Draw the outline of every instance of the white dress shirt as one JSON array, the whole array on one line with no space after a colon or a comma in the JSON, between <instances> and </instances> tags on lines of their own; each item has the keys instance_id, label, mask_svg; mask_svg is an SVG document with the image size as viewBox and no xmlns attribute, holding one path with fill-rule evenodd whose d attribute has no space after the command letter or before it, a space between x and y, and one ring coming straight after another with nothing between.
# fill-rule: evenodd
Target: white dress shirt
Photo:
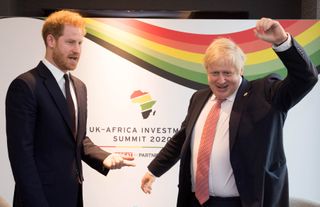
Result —
<instances>
[{"instance_id":1,"label":"white dress shirt","mask_svg":"<svg viewBox=\"0 0 320 207\"><path fill-rule=\"evenodd\" d=\"M223 102L222 101L219 119L216 128L216 132L213 145L212 150L210 161L209 172L209 195L212 196L227 197L240 196L236 186L234 177L233 172L230 161L229 138L229 123L231 111L237 91L236 91ZM215 96L214 93L209 99L204 107L201 112L197 120L192 134L191 141L191 165L192 187L193 193L195 188L195 183L197 164L198 151L200 143L203 127L208 114L213 105L216 103ZM240 86L242 80L241 80L238 87Z\"/></svg>"},{"instance_id":2,"label":"white dress shirt","mask_svg":"<svg viewBox=\"0 0 320 207\"><path fill-rule=\"evenodd\" d=\"M63 76L65 73L49 62L48 60L44 59L42 61L43 63L49 70L52 74L56 80L64 96L66 97L65 86L65 80ZM75 120L77 120L78 116L78 107L75 91L74 87L71 80L70 82L69 82L71 86L70 89L71 95L74 103L75 109ZM77 128L77 121L76 122L76 130ZM70 77L70 74L67 75Z\"/></svg>"}]
</instances>

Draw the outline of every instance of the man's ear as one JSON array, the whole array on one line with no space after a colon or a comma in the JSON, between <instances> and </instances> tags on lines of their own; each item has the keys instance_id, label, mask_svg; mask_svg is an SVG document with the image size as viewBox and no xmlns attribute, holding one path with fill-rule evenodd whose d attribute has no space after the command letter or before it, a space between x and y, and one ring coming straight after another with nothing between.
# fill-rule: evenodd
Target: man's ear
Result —
<instances>
[{"instance_id":1,"label":"man's ear","mask_svg":"<svg viewBox=\"0 0 320 207\"><path fill-rule=\"evenodd\" d=\"M244 71L242 67L240 70L240 75L243 76Z\"/></svg>"},{"instance_id":2,"label":"man's ear","mask_svg":"<svg viewBox=\"0 0 320 207\"><path fill-rule=\"evenodd\" d=\"M55 46L56 42L56 41L55 37L51 34L49 34L46 39L47 45L47 46L51 48Z\"/></svg>"}]
</instances>

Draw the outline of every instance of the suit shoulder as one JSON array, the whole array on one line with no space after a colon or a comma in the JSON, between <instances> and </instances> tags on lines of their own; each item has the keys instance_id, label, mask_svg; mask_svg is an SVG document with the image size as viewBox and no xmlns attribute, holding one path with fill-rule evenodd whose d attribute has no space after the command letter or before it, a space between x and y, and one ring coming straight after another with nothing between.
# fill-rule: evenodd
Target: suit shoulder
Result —
<instances>
[{"instance_id":1,"label":"suit shoulder","mask_svg":"<svg viewBox=\"0 0 320 207\"><path fill-rule=\"evenodd\" d=\"M72 81L73 81L80 85L86 86L84 82L80 79L77 77L73 75L72 76Z\"/></svg>"},{"instance_id":2,"label":"suit shoulder","mask_svg":"<svg viewBox=\"0 0 320 207\"><path fill-rule=\"evenodd\" d=\"M194 95L201 95L199 96L206 94L211 93L211 89L208 87L206 88L200 89L195 92Z\"/></svg>"},{"instance_id":3,"label":"suit shoulder","mask_svg":"<svg viewBox=\"0 0 320 207\"><path fill-rule=\"evenodd\" d=\"M210 88L208 86L207 88L201 89L193 93L193 94L190 99L190 103L194 101L194 100L198 100L204 98L206 98L212 94L212 92Z\"/></svg>"},{"instance_id":4,"label":"suit shoulder","mask_svg":"<svg viewBox=\"0 0 320 207\"><path fill-rule=\"evenodd\" d=\"M72 77L73 81L77 81L83 84L85 83L80 79L74 75L72 75Z\"/></svg>"},{"instance_id":5,"label":"suit shoulder","mask_svg":"<svg viewBox=\"0 0 320 207\"><path fill-rule=\"evenodd\" d=\"M33 87L37 81L35 80L37 80L37 76L38 76L35 68L32 69L23 73L19 75L12 81L10 85L21 84L23 83L33 88Z\"/></svg>"},{"instance_id":6,"label":"suit shoulder","mask_svg":"<svg viewBox=\"0 0 320 207\"><path fill-rule=\"evenodd\" d=\"M78 78L72 75L71 78L74 85L74 86L79 93L81 93L86 94L87 92L87 88L84 82L82 81Z\"/></svg>"},{"instance_id":7,"label":"suit shoulder","mask_svg":"<svg viewBox=\"0 0 320 207\"><path fill-rule=\"evenodd\" d=\"M253 87L257 85L260 85L269 84L276 81L280 81L283 80L281 76L279 74L275 73L272 73L264 77L258 79L252 80L251 79L250 83Z\"/></svg>"}]
</instances>

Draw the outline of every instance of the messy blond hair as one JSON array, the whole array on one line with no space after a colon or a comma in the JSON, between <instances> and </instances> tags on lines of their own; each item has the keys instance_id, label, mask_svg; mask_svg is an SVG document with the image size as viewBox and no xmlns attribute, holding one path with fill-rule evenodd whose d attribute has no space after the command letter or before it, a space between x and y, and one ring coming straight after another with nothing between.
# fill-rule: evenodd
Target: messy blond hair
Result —
<instances>
[{"instance_id":1,"label":"messy blond hair","mask_svg":"<svg viewBox=\"0 0 320 207\"><path fill-rule=\"evenodd\" d=\"M207 70L210 66L232 66L238 69L238 71L242 70L244 66L245 60L246 58L244 53L238 45L234 43L231 39L225 38L220 38L216 39L210 44L205 53L204 60L204 65Z\"/></svg>"},{"instance_id":2,"label":"messy blond hair","mask_svg":"<svg viewBox=\"0 0 320 207\"><path fill-rule=\"evenodd\" d=\"M65 10L60 10L49 15L47 19L46 19L42 28L42 36L46 46L47 45L46 40L46 39L49 34L53 35L56 39L63 35L64 25L69 25L77 27L83 30L83 34L87 33L86 32L85 27L85 21L81 15L79 13L71 11Z\"/></svg>"}]
</instances>

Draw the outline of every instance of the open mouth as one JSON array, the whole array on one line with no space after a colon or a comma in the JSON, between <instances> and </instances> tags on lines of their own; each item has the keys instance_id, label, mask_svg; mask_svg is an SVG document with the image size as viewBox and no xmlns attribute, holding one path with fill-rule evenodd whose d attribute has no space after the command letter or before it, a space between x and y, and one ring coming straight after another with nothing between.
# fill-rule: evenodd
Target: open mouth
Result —
<instances>
[{"instance_id":1,"label":"open mouth","mask_svg":"<svg viewBox=\"0 0 320 207\"><path fill-rule=\"evenodd\" d=\"M74 64L76 64L77 63L79 58L74 56L70 57L67 58Z\"/></svg>"},{"instance_id":2,"label":"open mouth","mask_svg":"<svg viewBox=\"0 0 320 207\"><path fill-rule=\"evenodd\" d=\"M76 61L78 60L78 57L69 57L69 59Z\"/></svg>"},{"instance_id":3,"label":"open mouth","mask_svg":"<svg viewBox=\"0 0 320 207\"><path fill-rule=\"evenodd\" d=\"M225 85L221 86L216 86L218 90L226 90L228 87L228 85Z\"/></svg>"}]
</instances>

